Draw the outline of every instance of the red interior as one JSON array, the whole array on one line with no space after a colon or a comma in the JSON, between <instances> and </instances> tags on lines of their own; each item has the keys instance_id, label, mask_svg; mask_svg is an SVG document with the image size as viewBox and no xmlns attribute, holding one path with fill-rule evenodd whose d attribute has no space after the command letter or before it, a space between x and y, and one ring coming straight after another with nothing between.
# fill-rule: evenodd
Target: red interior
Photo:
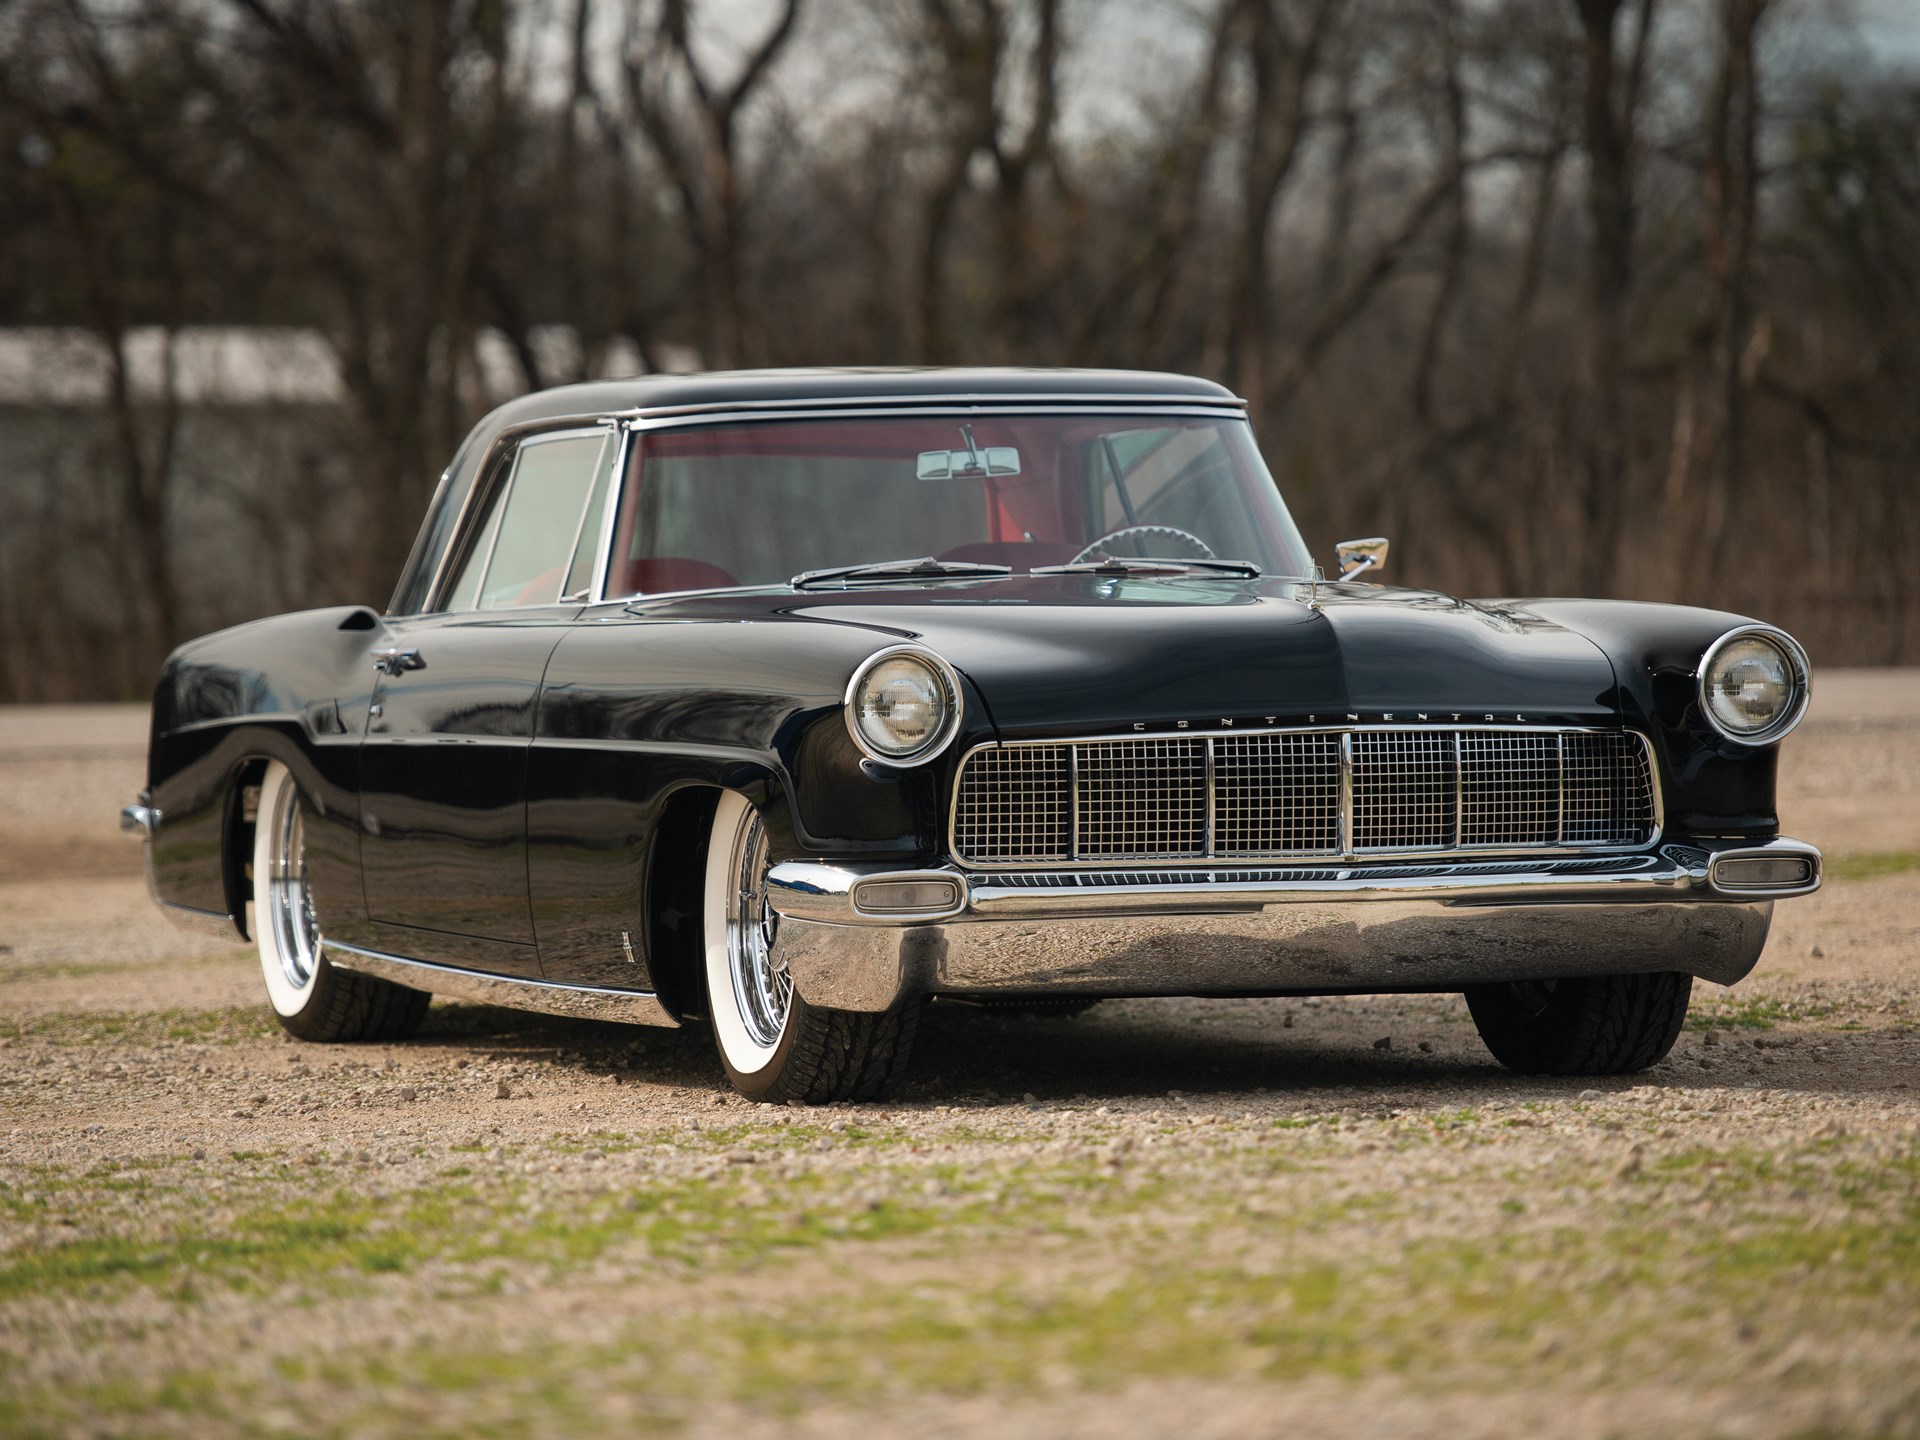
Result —
<instances>
[{"instance_id":1,"label":"red interior","mask_svg":"<svg viewBox=\"0 0 1920 1440\"><path fill-rule=\"evenodd\" d=\"M686 590L732 587L738 583L734 576L719 566L699 559L682 557L644 557L630 560L616 559L609 576L607 595L650 594Z\"/></svg>"}]
</instances>

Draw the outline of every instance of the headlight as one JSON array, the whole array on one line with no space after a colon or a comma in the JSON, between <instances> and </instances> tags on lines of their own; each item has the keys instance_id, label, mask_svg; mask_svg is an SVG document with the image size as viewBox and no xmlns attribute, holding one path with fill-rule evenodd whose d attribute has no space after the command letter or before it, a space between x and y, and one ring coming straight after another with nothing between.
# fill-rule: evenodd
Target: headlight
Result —
<instances>
[{"instance_id":1,"label":"headlight","mask_svg":"<svg viewBox=\"0 0 1920 1440\"><path fill-rule=\"evenodd\" d=\"M869 658L854 675L846 696L846 721L856 745L870 758L892 765L918 765L941 752L957 732L961 710L960 688L954 670L938 656L917 647L905 646L882 651Z\"/></svg>"},{"instance_id":2,"label":"headlight","mask_svg":"<svg viewBox=\"0 0 1920 1440\"><path fill-rule=\"evenodd\" d=\"M1762 626L1731 631L1708 648L1700 668L1700 699L1706 718L1723 735L1740 743L1759 745L1780 739L1797 725L1806 709L1810 694L1809 663L1800 645L1782 632Z\"/></svg>"}]
</instances>

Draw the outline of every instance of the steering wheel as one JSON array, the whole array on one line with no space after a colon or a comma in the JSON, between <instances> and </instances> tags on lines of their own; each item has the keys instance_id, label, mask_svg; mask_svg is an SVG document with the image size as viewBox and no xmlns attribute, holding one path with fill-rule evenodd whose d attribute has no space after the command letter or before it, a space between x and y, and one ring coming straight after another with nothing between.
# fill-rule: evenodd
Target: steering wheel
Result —
<instances>
[{"instance_id":1,"label":"steering wheel","mask_svg":"<svg viewBox=\"0 0 1920 1440\"><path fill-rule=\"evenodd\" d=\"M1198 553L1197 558L1214 559L1216 554L1203 540L1189 532L1174 526L1157 524L1137 524L1120 528L1098 538L1075 556L1069 564L1079 564L1100 552L1109 542L1130 536L1150 536L1168 537L1192 547Z\"/></svg>"}]
</instances>

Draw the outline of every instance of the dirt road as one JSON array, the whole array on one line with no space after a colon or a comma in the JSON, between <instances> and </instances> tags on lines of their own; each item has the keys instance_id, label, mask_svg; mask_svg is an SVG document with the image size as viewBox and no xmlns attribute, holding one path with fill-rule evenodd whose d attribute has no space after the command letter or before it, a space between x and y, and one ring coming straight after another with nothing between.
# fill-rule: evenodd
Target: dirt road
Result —
<instances>
[{"instance_id":1,"label":"dirt road","mask_svg":"<svg viewBox=\"0 0 1920 1440\"><path fill-rule=\"evenodd\" d=\"M768 1111L730 1098L706 1039L437 1003L421 1040L397 1047L294 1045L265 1019L251 951L176 933L152 911L113 813L139 787L145 723L139 710L0 711L0 1434L569 1434L842 1435L855 1428L926 1435L1562 1435L1920 1435L1920 672L1828 673L1783 760L1786 827L1835 858L1825 892L1781 907L1759 974L1730 993L1699 985L1690 1026L1670 1060L1630 1082L1519 1081L1491 1064L1457 998L1110 1003L1077 1020L1014 1018L935 1008L908 1092L887 1107Z\"/></svg>"}]
</instances>

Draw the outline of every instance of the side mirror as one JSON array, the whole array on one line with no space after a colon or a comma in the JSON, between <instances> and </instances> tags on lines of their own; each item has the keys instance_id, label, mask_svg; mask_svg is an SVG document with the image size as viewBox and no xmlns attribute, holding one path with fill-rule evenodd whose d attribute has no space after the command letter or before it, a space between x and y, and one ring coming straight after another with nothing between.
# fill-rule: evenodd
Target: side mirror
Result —
<instances>
[{"instance_id":1,"label":"side mirror","mask_svg":"<svg viewBox=\"0 0 1920 1440\"><path fill-rule=\"evenodd\" d=\"M1365 572L1383 567L1389 548L1389 540L1383 536L1339 542L1335 547L1340 571L1336 578L1340 581L1353 580Z\"/></svg>"}]
</instances>

